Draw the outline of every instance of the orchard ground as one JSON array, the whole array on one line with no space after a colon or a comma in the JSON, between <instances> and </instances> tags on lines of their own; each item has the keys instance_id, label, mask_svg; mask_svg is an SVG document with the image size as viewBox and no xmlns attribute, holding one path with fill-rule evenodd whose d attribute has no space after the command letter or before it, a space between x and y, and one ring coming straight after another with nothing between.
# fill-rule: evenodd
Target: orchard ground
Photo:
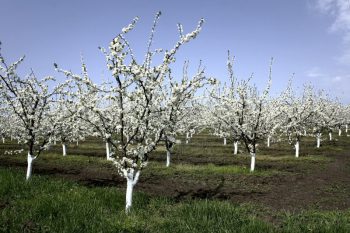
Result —
<instances>
[{"instance_id":1,"label":"orchard ground","mask_svg":"<svg viewBox=\"0 0 350 233\"><path fill-rule=\"evenodd\" d=\"M229 140L227 145L223 145L223 139L203 133L193 137L189 144L179 144L174 147L170 168L165 168L166 152L162 146L150 156L150 162L141 175L140 180L135 187L135 205L131 214L126 216L123 211L126 182L117 172L111 162L106 161L104 143L98 139L92 137L78 145L74 143L68 145L66 158L62 156L61 145L53 146L35 161L33 167L33 181L25 182L26 157L24 152L20 155L5 155L5 151L20 148L15 141L6 140L5 144L0 144L0 212L0 232L24 230L31 231L57 231L68 232L73 229L77 231L130 232L215 232L239 232L243 231L250 232L272 231L291 232L319 231L326 232L350 232L350 136L335 136L331 142L325 137L320 148L316 149L316 138L306 137L301 141L299 158L294 158L294 148L285 142L273 142L270 148L266 147L264 142L259 142L255 172L249 172L250 158L241 142L239 155L233 155L233 146ZM96 212L88 209L85 205L97 208ZM61 206L72 206L73 210L66 210ZM80 198L70 194L71 190L75 191ZM47 220L51 215L52 221Z\"/></svg>"}]
</instances>

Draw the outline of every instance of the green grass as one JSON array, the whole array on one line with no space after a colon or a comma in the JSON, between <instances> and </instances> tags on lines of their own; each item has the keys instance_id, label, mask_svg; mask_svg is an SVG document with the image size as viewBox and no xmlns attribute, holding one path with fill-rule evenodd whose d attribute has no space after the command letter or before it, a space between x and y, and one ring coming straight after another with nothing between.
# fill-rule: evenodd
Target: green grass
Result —
<instances>
[{"instance_id":1,"label":"green grass","mask_svg":"<svg viewBox=\"0 0 350 233\"><path fill-rule=\"evenodd\" d=\"M228 175L241 174L255 176L270 176L283 172L276 170L272 169L264 170L258 170L250 173L250 168L247 163L247 166L231 165L224 165L218 166L210 163L201 165L185 164L174 164L167 168L165 168L164 163L158 163L154 162L149 164L149 168L144 172L150 171L157 174L170 176L176 174L198 176L207 176L215 174L218 175Z\"/></svg>"},{"instance_id":2,"label":"green grass","mask_svg":"<svg viewBox=\"0 0 350 233\"><path fill-rule=\"evenodd\" d=\"M311 211L298 214L269 212L258 206L247 204L236 205L225 201L210 201L206 200L188 201L178 203L166 198L152 198L144 194L136 192L134 196L134 204L131 214L127 215L124 212L124 192L115 188L89 188L70 182L45 176L34 175L29 183L25 181L22 173L14 169L0 168L0 232L153 232L199 232L203 233L210 232L347 232L350 228L350 211L337 211L327 212ZM266 211L269 217L274 216L278 222L274 224L266 220Z\"/></svg>"}]
</instances>

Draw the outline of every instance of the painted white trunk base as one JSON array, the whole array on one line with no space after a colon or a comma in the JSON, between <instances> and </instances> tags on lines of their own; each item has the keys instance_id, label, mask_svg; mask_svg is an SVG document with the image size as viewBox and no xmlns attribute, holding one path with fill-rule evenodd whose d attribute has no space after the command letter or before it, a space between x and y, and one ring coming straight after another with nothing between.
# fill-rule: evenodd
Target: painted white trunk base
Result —
<instances>
[{"instance_id":1,"label":"painted white trunk base","mask_svg":"<svg viewBox=\"0 0 350 233\"><path fill-rule=\"evenodd\" d=\"M129 213L131 209L132 203L133 187L134 187L133 182L133 180L131 179L127 179L127 183L126 198L126 205L125 209L126 213Z\"/></svg>"},{"instance_id":2,"label":"painted white trunk base","mask_svg":"<svg viewBox=\"0 0 350 233\"><path fill-rule=\"evenodd\" d=\"M227 144L226 137L224 139L224 145L226 145Z\"/></svg>"},{"instance_id":3,"label":"painted white trunk base","mask_svg":"<svg viewBox=\"0 0 350 233\"><path fill-rule=\"evenodd\" d=\"M167 158L166 163L166 167L169 167L170 166L171 154L171 153L168 149L166 155Z\"/></svg>"},{"instance_id":4,"label":"painted white trunk base","mask_svg":"<svg viewBox=\"0 0 350 233\"><path fill-rule=\"evenodd\" d=\"M106 159L109 160L110 160L110 149L109 144L110 143L106 142Z\"/></svg>"},{"instance_id":5,"label":"painted white trunk base","mask_svg":"<svg viewBox=\"0 0 350 233\"><path fill-rule=\"evenodd\" d=\"M255 164L256 154L254 153L250 153L251 155L251 163L250 172L253 172L255 169Z\"/></svg>"},{"instance_id":6,"label":"painted white trunk base","mask_svg":"<svg viewBox=\"0 0 350 233\"><path fill-rule=\"evenodd\" d=\"M2 139L3 144L5 144L5 138L3 136Z\"/></svg>"},{"instance_id":7,"label":"painted white trunk base","mask_svg":"<svg viewBox=\"0 0 350 233\"><path fill-rule=\"evenodd\" d=\"M235 141L234 144L234 154L235 156L238 152L238 141Z\"/></svg>"},{"instance_id":8,"label":"painted white trunk base","mask_svg":"<svg viewBox=\"0 0 350 233\"><path fill-rule=\"evenodd\" d=\"M62 144L63 154L63 156L66 156L67 155L66 150L66 145L64 144Z\"/></svg>"},{"instance_id":9,"label":"painted white trunk base","mask_svg":"<svg viewBox=\"0 0 350 233\"><path fill-rule=\"evenodd\" d=\"M332 141L332 133L330 131L329 136L329 140Z\"/></svg>"},{"instance_id":10,"label":"painted white trunk base","mask_svg":"<svg viewBox=\"0 0 350 233\"><path fill-rule=\"evenodd\" d=\"M300 145L298 140L295 145L295 157L298 158L299 157L299 153Z\"/></svg>"},{"instance_id":11,"label":"painted white trunk base","mask_svg":"<svg viewBox=\"0 0 350 233\"><path fill-rule=\"evenodd\" d=\"M126 203L125 212L128 213L130 212L132 206L132 202L133 190L134 187L137 183L139 178L140 172L141 171L137 171L137 172L134 178L134 170L132 169L131 171L127 173L127 178L126 176L127 182L126 199Z\"/></svg>"},{"instance_id":12,"label":"painted white trunk base","mask_svg":"<svg viewBox=\"0 0 350 233\"><path fill-rule=\"evenodd\" d=\"M267 147L270 147L270 136L268 136L267 141Z\"/></svg>"},{"instance_id":13,"label":"painted white trunk base","mask_svg":"<svg viewBox=\"0 0 350 233\"><path fill-rule=\"evenodd\" d=\"M33 162L36 158L36 156L33 156L28 153L27 160L27 169L26 176L26 180L29 180L31 176L32 172L32 164Z\"/></svg>"},{"instance_id":14,"label":"painted white trunk base","mask_svg":"<svg viewBox=\"0 0 350 233\"><path fill-rule=\"evenodd\" d=\"M189 133L187 131L186 136L186 144L190 143L189 142Z\"/></svg>"},{"instance_id":15,"label":"painted white trunk base","mask_svg":"<svg viewBox=\"0 0 350 233\"><path fill-rule=\"evenodd\" d=\"M342 131L343 130L339 129L338 135L341 136L342 132Z\"/></svg>"},{"instance_id":16,"label":"painted white trunk base","mask_svg":"<svg viewBox=\"0 0 350 233\"><path fill-rule=\"evenodd\" d=\"M317 148L320 148L321 140L321 136L319 135L317 135Z\"/></svg>"},{"instance_id":17,"label":"painted white trunk base","mask_svg":"<svg viewBox=\"0 0 350 233\"><path fill-rule=\"evenodd\" d=\"M348 125L346 125L345 133L346 132L347 134L348 130Z\"/></svg>"}]
</instances>

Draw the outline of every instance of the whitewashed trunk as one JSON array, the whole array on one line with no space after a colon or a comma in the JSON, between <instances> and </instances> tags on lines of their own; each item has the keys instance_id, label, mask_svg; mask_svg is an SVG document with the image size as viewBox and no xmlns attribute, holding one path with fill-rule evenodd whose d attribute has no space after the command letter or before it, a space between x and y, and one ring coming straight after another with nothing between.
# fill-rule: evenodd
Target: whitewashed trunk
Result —
<instances>
[{"instance_id":1,"label":"whitewashed trunk","mask_svg":"<svg viewBox=\"0 0 350 233\"><path fill-rule=\"evenodd\" d=\"M125 212L128 213L130 212L132 204L132 198L134 185L133 184L133 180L131 179L127 179L127 183L126 198L126 207Z\"/></svg>"},{"instance_id":2,"label":"whitewashed trunk","mask_svg":"<svg viewBox=\"0 0 350 233\"><path fill-rule=\"evenodd\" d=\"M296 141L295 148L295 157L298 158L299 156L299 152L300 146L299 141Z\"/></svg>"},{"instance_id":3,"label":"whitewashed trunk","mask_svg":"<svg viewBox=\"0 0 350 233\"><path fill-rule=\"evenodd\" d=\"M110 160L110 147L108 142L106 142L106 156L107 160Z\"/></svg>"},{"instance_id":4,"label":"whitewashed trunk","mask_svg":"<svg viewBox=\"0 0 350 233\"><path fill-rule=\"evenodd\" d=\"M79 146L79 140L77 140L76 143L77 146Z\"/></svg>"},{"instance_id":5,"label":"whitewashed trunk","mask_svg":"<svg viewBox=\"0 0 350 233\"><path fill-rule=\"evenodd\" d=\"M267 147L270 147L270 140L271 136L268 136L267 139Z\"/></svg>"},{"instance_id":6,"label":"whitewashed trunk","mask_svg":"<svg viewBox=\"0 0 350 233\"><path fill-rule=\"evenodd\" d=\"M66 156L67 155L66 150L66 145L64 144L62 144L63 156Z\"/></svg>"},{"instance_id":7,"label":"whitewashed trunk","mask_svg":"<svg viewBox=\"0 0 350 233\"><path fill-rule=\"evenodd\" d=\"M29 155L31 154L29 153L28 152L27 161L27 169L26 176L26 180L29 180L31 176L32 172L32 166L33 162L36 158L36 156Z\"/></svg>"},{"instance_id":8,"label":"whitewashed trunk","mask_svg":"<svg viewBox=\"0 0 350 233\"><path fill-rule=\"evenodd\" d=\"M169 167L170 166L171 154L170 150L167 150L166 155L166 167Z\"/></svg>"},{"instance_id":9,"label":"whitewashed trunk","mask_svg":"<svg viewBox=\"0 0 350 233\"><path fill-rule=\"evenodd\" d=\"M140 172L141 171L137 171L137 172L134 178L134 170L132 170L127 173L127 178L126 176L127 182L126 199L126 203L125 212L128 213L130 212L132 206L132 202L133 190L134 187L137 183L139 178Z\"/></svg>"},{"instance_id":10,"label":"whitewashed trunk","mask_svg":"<svg viewBox=\"0 0 350 233\"><path fill-rule=\"evenodd\" d=\"M2 139L3 144L5 144L5 138L3 136Z\"/></svg>"},{"instance_id":11,"label":"whitewashed trunk","mask_svg":"<svg viewBox=\"0 0 350 233\"><path fill-rule=\"evenodd\" d=\"M320 148L321 140L321 134L317 134L317 148Z\"/></svg>"},{"instance_id":12,"label":"whitewashed trunk","mask_svg":"<svg viewBox=\"0 0 350 233\"><path fill-rule=\"evenodd\" d=\"M54 145L56 145L57 144L55 139L54 141Z\"/></svg>"},{"instance_id":13,"label":"whitewashed trunk","mask_svg":"<svg viewBox=\"0 0 350 233\"><path fill-rule=\"evenodd\" d=\"M250 172L253 172L255 170L255 166L256 154L254 153L250 153L251 157L251 163Z\"/></svg>"},{"instance_id":14,"label":"whitewashed trunk","mask_svg":"<svg viewBox=\"0 0 350 233\"><path fill-rule=\"evenodd\" d=\"M346 132L347 134L348 130L348 125L346 125L345 133Z\"/></svg>"},{"instance_id":15,"label":"whitewashed trunk","mask_svg":"<svg viewBox=\"0 0 350 233\"><path fill-rule=\"evenodd\" d=\"M226 137L224 137L224 145L228 144L227 143Z\"/></svg>"},{"instance_id":16,"label":"whitewashed trunk","mask_svg":"<svg viewBox=\"0 0 350 233\"><path fill-rule=\"evenodd\" d=\"M189 142L189 133L187 131L186 136L186 144L190 143Z\"/></svg>"},{"instance_id":17,"label":"whitewashed trunk","mask_svg":"<svg viewBox=\"0 0 350 233\"><path fill-rule=\"evenodd\" d=\"M339 130L338 135L341 136L342 132L342 131L339 127Z\"/></svg>"},{"instance_id":18,"label":"whitewashed trunk","mask_svg":"<svg viewBox=\"0 0 350 233\"><path fill-rule=\"evenodd\" d=\"M238 152L238 141L234 141L234 154L235 156Z\"/></svg>"},{"instance_id":19,"label":"whitewashed trunk","mask_svg":"<svg viewBox=\"0 0 350 233\"><path fill-rule=\"evenodd\" d=\"M332 141L332 132L330 132L329 135L329 140Z\"/></svg>"},{"instance_id":20,"label":"whitewashed trunk","mask_svg":"<svg viewBox=\"0 0 350 233\"><path fill-rule=\"evenodd\" d=\"M304 136L307 136L307 132L308 131L304 130Z\"/></svg>"}]
</instances>

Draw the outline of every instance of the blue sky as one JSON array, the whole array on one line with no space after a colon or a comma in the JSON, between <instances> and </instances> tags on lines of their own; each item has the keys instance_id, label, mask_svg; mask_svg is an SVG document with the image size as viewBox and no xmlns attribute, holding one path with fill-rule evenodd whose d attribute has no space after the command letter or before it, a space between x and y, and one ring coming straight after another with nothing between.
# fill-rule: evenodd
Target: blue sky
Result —
<instances>
[{"instance_id":1,"label":"blue sky","mask_svg":"<svg viewBox=\"0 0 350 233\"><path fill-rule=\"evenodd\" d=\"M84 55L91 76L97 81L103 76L108 77L103 56L97 48L98 46L107 47L111 39L136 16L141 17L135 29L127 36L141 62L143 58L150 30L155 13L160 10L162 14L155 36L154 48L171 49L178 38L177 23L182 23L186 33L195 28L199 19L203 17L206 22L198 38L183 47L177 55L177 64L174 68L180 70L184 60L190 60L191 67L196 68L201 59L206 67L207 74L225 82L227 76L226 65L227 49L236 57L235 73L238 78L247 78L253 72L255 77L254 82L261 88L265 87L268 76L270 58L274 56L272 92L277 93L284 89L290 76L295 72L294 85L298 86L310 82L318 88L323 88L342 99L344 103L350 103L348 91L350 84L350 0L246 0L186 1L136 0L120 1L46 0L0 0L0 41L2 41L2 52L10 62L25 54L26 60L20 71L25 71L32 67L39 76L56 75L52 63L57 62L61 67L80 73L80 53Z\"/></svg>"}]
</instances>

